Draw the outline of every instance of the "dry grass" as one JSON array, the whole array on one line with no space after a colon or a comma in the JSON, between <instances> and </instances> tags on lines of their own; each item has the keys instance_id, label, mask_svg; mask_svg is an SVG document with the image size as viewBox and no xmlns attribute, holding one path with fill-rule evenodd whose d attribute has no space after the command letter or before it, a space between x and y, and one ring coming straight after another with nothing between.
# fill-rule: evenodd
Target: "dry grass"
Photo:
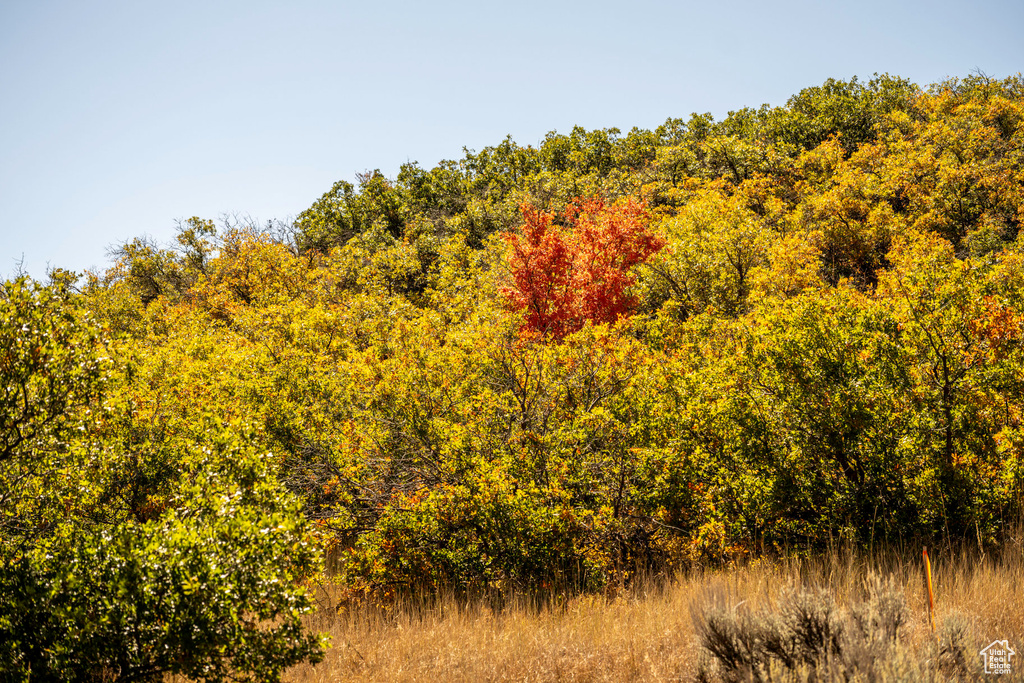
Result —
<instances>
[{"instance_id":1,"label":"dry grass","mask_svg":"<svg viewBox=\"0 0 1024 683\"><path fill-rule=\"evenodd\" d=\"M827 589L841 608L862 600L868 574L890 576L906 597L911 614L901 652L914 659L924 658L931 641L919 550L869 559L860 554L836 553L822 559L805 561L760 562L715 572L693 573L669 581L653 582L617 595L590 595L569 598L538 608L516 600L497 611L482 601L466 603L444 598L433 604L407 604L386 609L364 606L341 608L331 602L332 590L321 591L322 609L310 619L310 627L329 633L334 643L321 665L290 670L289 681L693 681L702 653L695 618L714 606L755 611L774 608L787 587L814 586ZM999 561L950 552L932 551L937 623L957 615L966 626L968 650L980 665L979 649L995 639L1007 639L1021 654L1013 662L1016 675L1024 671L1024 560L1019 543L1010 543Z\"/></svg>"}]
</instances>

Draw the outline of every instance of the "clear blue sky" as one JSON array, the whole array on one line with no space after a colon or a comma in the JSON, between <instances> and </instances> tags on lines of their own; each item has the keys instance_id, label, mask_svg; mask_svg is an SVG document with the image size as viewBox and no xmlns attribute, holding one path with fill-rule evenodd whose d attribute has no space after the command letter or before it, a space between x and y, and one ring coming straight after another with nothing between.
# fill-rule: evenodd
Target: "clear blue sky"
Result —
<instances>
[{"instance_id":1,"label":"clear blue sky","mask_svg":"<svg viewBox=\"0 0 1024 683\"><path fill-rule=\"evenodd\" d=\"M653 128L668 118L709 111L718 116L745 105L782 104L792 93L825 80L890 72L924 85L979 69L998 78L1024 71L1024 2L1014 0L813 2L809 0L706 2L639 0L629 3L534 1L512 3L456 2L179 1L172 3L94 1L0 0L0 275L10 275L19 259L30 274L42 278L47 264L78 270L106 266L108 246L145 233L164 243L172 238L175 218L241 213L263 221L294 217L337 181L377 167L391 177L406 160L427 166L500 141L508 134L522 144L537 144L547 131L586 127Z\"/></svg>"}]
</instances>

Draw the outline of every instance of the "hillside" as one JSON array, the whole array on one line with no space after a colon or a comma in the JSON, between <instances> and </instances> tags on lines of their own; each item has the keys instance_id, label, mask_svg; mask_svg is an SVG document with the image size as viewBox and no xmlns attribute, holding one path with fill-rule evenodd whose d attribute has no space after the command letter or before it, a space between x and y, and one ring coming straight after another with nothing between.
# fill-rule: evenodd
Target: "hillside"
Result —
<instances>
[{"instance_id":1,"label":"hillside","mask_svg":"<svg viewBox=\"0 0 1024 683\"><path fill-rule=\"evenodd\" d=\"M53 272L50 283L8 281L0 294L3 343L0 442L0 532L5 569L0 577L0 657L23 673L118 671L121 678L241 670L275 676L295 662L317 658L318 638L303 631L304 580L319 574L323 557L344 601L388 602L412 594L572 594L629 585L636 576L823 551L840 544L862 547L943 539L995 552L1023 510L1024 254L1018 234L1024 215L1024 79L975 76L921 88L898 77L807 87L782 106L668 120L654 131L574 130L526 147L509 139L428 170L408 163L393 180L373 171L334 186L291 224L260 227L189 218L170 247L140 239L118 246L115 265L103 273Z\"/></svg>"}]
</instances>

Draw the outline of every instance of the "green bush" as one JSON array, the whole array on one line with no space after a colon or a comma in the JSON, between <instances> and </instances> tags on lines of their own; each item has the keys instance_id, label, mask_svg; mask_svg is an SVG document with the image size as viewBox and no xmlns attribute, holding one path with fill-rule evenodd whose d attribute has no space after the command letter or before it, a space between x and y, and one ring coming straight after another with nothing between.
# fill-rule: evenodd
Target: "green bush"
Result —
<instances>
[{"instance_id":1,"label":"green bush","mask_svg":"<svg viewBox=\"0 0 1024 683\"><path fill-rule=\"evenodd\" d=\"M211 462L179 496L174 506L158 518L143 524L126 522L110 527L67 522L51 537L28 552L8 558L12 561L0 572L0 615L0 657L5 677L14 680L155 680L169 672L198 680L224 680L241 675L260 681L278 680L282 671L297 662L322 658L321 638L303 631L301 615L311 607L302 581L319 568L319 552L306 536L306 525L295 503L269 475L268 459L237 448L221 450L221 463Z\"/></svg>"},{"instance_id":2,"label":"green bush","mask_svg":"<svg viewBox=\"0 0 1024 683\"><path fill-rule=\"evenodd\" d=\"M20 279L0 287L0 409L0 662L0 681L156 680L169 673L200 680L278 680L286 666L322 657L322 639L303 631L301 616L311 605L303 581L319 570L320 553L310 539L298 502L285 491L274 475L272 456L255 451L244 429L200 417L200 441L172 443L177 480L170 496L151 500L146 515L133 514L103 492L118 485L104 479L137 461L138 452L93 441L93 432L112 412L100 402L106 374L102 338L66 287L45 287ZM129 498L145 498L136 490Z\"/></svg>"}]
</instances>

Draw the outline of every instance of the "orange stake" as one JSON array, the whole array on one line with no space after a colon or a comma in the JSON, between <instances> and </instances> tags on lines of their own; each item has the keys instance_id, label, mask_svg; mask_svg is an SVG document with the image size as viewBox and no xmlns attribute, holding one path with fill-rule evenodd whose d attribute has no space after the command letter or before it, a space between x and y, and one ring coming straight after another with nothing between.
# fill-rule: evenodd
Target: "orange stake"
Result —
<instances>
[{"instance_id":1,"label":"orange stake","mask_svg":"<svg viewBox=\"0 0 1024 683\"><path fill-rule=\"evenodd\" d=\"M923 550L923 557L925 569L928 600L929 616L932 633L935 633L934 608L934 603L931 568L928 554L926 546Z\"/></svg>"}]
</instances>

